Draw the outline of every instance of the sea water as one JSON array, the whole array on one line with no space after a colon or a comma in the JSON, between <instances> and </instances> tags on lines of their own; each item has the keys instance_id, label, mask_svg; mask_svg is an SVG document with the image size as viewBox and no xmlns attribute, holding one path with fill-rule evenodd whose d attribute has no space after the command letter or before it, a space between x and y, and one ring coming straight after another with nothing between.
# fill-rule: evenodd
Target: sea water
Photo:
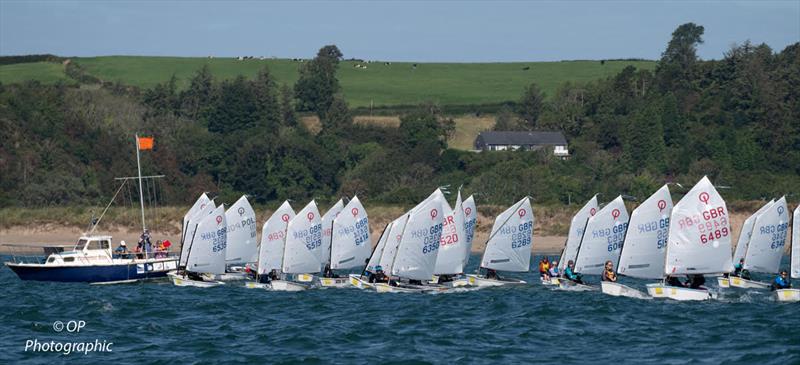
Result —
<instances>
[{"instance_id":1,"label":"sea water","mask_svg":"<svg viewBox=\"0 0 800 365\"><path fill-rule=\"evenodd\" d=\"M355 289L325 289L288 293L243 288L243 282L230 282L225 286L208 289L177 287L166 281L120 285L98 285L21 281L7 268L0 269L0 312L2 316L0 364L60 364L64 363L99 364L329 363L340 364L431 363L447 364L542 363L564 364L591 363L597 364L620 363L682 364L687 363L800 364L800 303L779 303L768 290L726 289L717 300L701 302L680 302L669 300L647 300L608 296L599 292L569 292L541 286L537 274L507 274L528 281L526 286L465 290L443 294L383 294ZM106 343L106 351L59 353L25 350L33 339L41 343ZM645 281L623 279L624 283L646 292ZM707 284L716 290L716 278L707 277ZM470 265L473 269L479 257L473 257ZM597 286L597 277L586 277Z\"/></svg>"}]
</instances>

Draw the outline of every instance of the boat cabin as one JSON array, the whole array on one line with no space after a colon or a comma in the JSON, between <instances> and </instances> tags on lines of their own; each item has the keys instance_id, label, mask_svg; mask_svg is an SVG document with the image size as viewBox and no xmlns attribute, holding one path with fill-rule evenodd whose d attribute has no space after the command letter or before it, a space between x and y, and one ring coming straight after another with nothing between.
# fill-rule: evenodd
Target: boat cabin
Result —
<instances>
[{"instance_id":1,"label":"boat cabin","mask_svg":"<svg viewBox=\"0 0 800 365\"><path fill-rule=\"evenodd\" d=\"M87 265L101 263L103 262L108 263L112 262L112 250L111 248L112 236L81 236L71 251L55 252L49 255L44 265Z\"/></svg>"}]
</instances>

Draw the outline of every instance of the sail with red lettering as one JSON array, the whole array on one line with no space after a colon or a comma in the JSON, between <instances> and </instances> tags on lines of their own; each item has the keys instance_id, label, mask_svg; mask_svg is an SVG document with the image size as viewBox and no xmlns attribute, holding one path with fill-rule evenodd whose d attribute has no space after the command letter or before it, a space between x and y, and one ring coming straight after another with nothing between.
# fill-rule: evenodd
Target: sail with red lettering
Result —
<instances>
[{"instance_id":1,"label":"sail with red lettering","mask_svg":"<svg viewBox=\"0 0 800 365\"><path fill-rule=\"evenodd\" d=\"M346 269L363 265L365 260L370 256L372 250L371 244L368 218L367 213L357 196L355 196L340 212L333 221L333 226L330 261L331 269Z\"/></svg>"},{"instance_id":2,"label":"sail with red lettering","mask_svg":"<svg viewBox=\"0 0 800 365\"><path fill-rule=\"evenodd\" d=\"M737 264L740 260L745 258L750 240L753 232L753 228L756 220L760 214L769 209L772 204L774 204L774 200L771 200L757 211L745 220L742 226L735 249L733 257L733 264Z\"/></svg>"},{"instance_id":3,"label":"sail with red lettering","mask_svg":"<svg viewBox=\"0 0 800 365\"><path fill-rule=\"evenodd\" d=\"M794 211L793 216L792 242L791 253L791 261L790 265L791 269L791 274L790 274L792 278L800 278L800 205L798 205Z\"/></svg>"},{"instance_id":4,"label":"sail with red lettering","mask_svg":"<svg viewBox=\"0 0 800 365\"><path fill-rule=\"evenodd\" d=\"M226 211L226 221L228 225L228 246L226 250L226 264L237 264L255 262L257 259L257 229L255 219L255 212L244 195L239 199Z\"/></svg>"},{"instance_id":5,"label":"sail with red lettering","mask_svg":"<svg viewBox=\"0 0 800 365\"><path fill-rule=\"evenodd\" d=\"M321 219L315 202L313 200L288 222L284 251L284 255L282 267L282 272L290 274L316 273L321 271L321 265L324 259L321 255L322 239L322 228Z\"/></svg>"},{"instance_id":6,"label":"sail with red lettering","mask_svg":"<svg viewBox=\"0 0 800 365\"><path fill-rule=\"evenodd\" d=\"M452 210L442 194L438 197L442 200L443 220L443 224L440 242L434 272L435 275L456 274L460 274L464 272L464 258L466 242L465 236L464 215L461 207L460 192L454 209Z\"/></svg>"},{"instance_id":7,"label":"sail with red lettering","mask_svg":"<svg viewBox=\"0 0 800 365\"><path fill-rule=\"evenodd\" d=\"M391 275L414 280L430 280L433 274L441 238L443 222L442 206L447 204L438 188L431 196L411 210L408 216L408 220L402 233L396 256L392 266Z\"/></svg>"},{"instance_id":8,"label":"sail with red lettering","mask_svg":"<svg viewBox=\"0 0 800 365\"><path fill-rule=\"evenodd\" d=\"M195 233L191 242L187 257L186 270L198 273L225 274L225 261L227 241L227 228L224 205L221 205L197 222Z\"/></svg>"},{"instance_id":9,"label":"sail with red lettering","mask_svg":"<svg viewBox=\"0 0 800 365\"><path fill-rule=\"evenodd\" d=\"M731 241L731 231L727 207L724 200L707 177L703 177L675 206L671 215L665 271L665 275L712 274L723 273L732 271Z\"/></svg>"},{"instance_id":10,"label":"sail with red lettering","mask_svg":"<svg viewBox=\"0 0 800 365\"><path fill-rule=\"evenodd\" d=\"M262 230L262 234L259 249L258 274L263 275L268 273L273 270L281 271L282 265L286 232L289 221L296 215L288 201L284 201L282 205L278 208L264 224Z\"/></svg>"},{"instance_id":11,"label":"sail with red lettering","mask_svg":"<svg viewBox=\"0 0 800 365\"><path fill-rule=\"evenodd\" d=\"M622 197L618 196L588 220L575 262L575 272L591 275L600 275L604 269L605 262L611 260L616 268L619 259L628 225L629 217Z\"/></svg>"},{"instance_id":12,"label":"sail with red lettering","mask_svg":"<svg viewBox=\"0 0 800 365\"><path fill-rule=\"evenodd\" d=\"M781 197L777 202L771 204L769 208L761 212L755 221L745 257L744 268L752 272L773 273L777 273L779 269L789 228L789 214L785 197Z\"/></svg>"},{"instance_id":13,"label":"sail with red lettering","mask_svg":"<svg viewBox=\"0 0 800 365\"><path fill-rule=\"evenodd\" d=\"M478 214L475 201L472 195L463 202L462 209L465 221L464 221L466 241L463 267L466 268L471 254L472 245L473 243L475 230L477 223L477 216ZM459 193L459 199L460 197L460 191Z\"/></svg>"},{"instance_id":14,"label":"sail with red lettering","mask_svg":"<svg viewBox=\"0 0 800 365\"><path fill-rule=\"evenodd\" d=\"M534 216L529 197L525 197L498 216L495 220L481 263L481 267L502 271L525 272L529 270L533 239Z\"/></svg>"},{"instance_id":15,"label":"sail with red lettering","mask_svg":"<svg viewBox=\"0 0 800 365\"><path fill-rule=\"evenodd\" d=\"M562 252L559 262L559 272L563 272L566 267L569 260L575 260L585 228L589 218L593 216L597 213L598 207L597 197L595 194L572 218L566 244Z\"/></svg>"},{"instance_id":16,"label":"sail with red lettering","mask_svg":"<svg viewBox=\"0 0 800 365\"><path fill-rule=\"evenodd\" d=\"M664 185L634 210L631 215L618 266L618 273L626 276L647 279L659 279L663 277L666 251L668 239L669 221L673 205L668 186Z\"/></svg>"}]
</instances>

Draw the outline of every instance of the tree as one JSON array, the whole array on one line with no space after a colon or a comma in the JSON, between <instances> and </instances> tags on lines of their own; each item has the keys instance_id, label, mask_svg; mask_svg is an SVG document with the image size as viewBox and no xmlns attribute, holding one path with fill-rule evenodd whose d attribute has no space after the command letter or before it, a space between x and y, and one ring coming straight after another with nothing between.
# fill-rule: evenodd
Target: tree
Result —
<instances>
[{"instance_id":1,"label":"tree","mask_svg":"<svg viewBox=\"0 0 800 365\"><path fill-rule=\"evenodd\" d=\"M337 95L333 100L330 106L321 120L323 129L325 132L337 133L352 125L353 119L352 115L351 115L346 102L342 97Z\"/></svg>"},{"instance_id":2,"label":"tree","mask_svg":"<svg viewBox=\"0 0 800 365\"><path fill-rule=\"evenodd\" d=\"M539 118L543 111L545 106L545 95L535 83L531 83L525 90L518 104L518 108L517 112L522 119L521 123L527 130L537 130Z\"/></svg>"},{"instance_id":3,"label":"tree","mask_svg":"<svg viewBox=\"0 0 800 365\"><path fill-rule=\"evenodd\" d=\"M221 85L219 97L209 117L208 128L211 132L227 134L239 130L250 128L258 125L259 116L256 97L249 82L243 76L239 76L233 80L224 81Z\"/></svg>"},{"instance_id":4,"label":"tree","mask_svg":"<svg viewBox=\"0 0 800 365\"><path fill-rule=\"evenodd\" d=\"M335 74L338 68L338 64L342 54L335 45L329 45L320 49L316 57L312 60L302 66L299 71L299 78L294 87L295 95L298 100L297 109L300 111L312 111L322 118L325 114L333 101L334 97L340 90L340 86Z\"/></svg>"},{"instance_id":5,"label":"tree","mask_svg":"<svg viewBox=\"0 0 800 365\"><path fill-rule=\"evenodd\" d=\"M691 23L681 24L672 34L672 38L657 65L656 72L660 87L662 91L683 91L688 90L691 86L690 82L696 71L696 64L698 60L696 53L696 46L703 43L702 36L704 32L704 27Z\"/></svg>"},{"instance_id":6,"label":"tree","mask_svg":"<svg viewBox=\"0 0 800 365\"><path fill-rule=\"evenodd\" d=\"M493 128L494 131L512 131L518 128L517 122L514 114L510 107L504 104L495 115L495 124Z\"/></svg>"},{"instance_id":7,"label":"tree","mask_svg":"<svg viewBox=\"0 0 800 365\"><path fill-rule=\"evenodd\" d=\"M288 85L282 83L281 90L281 102L280 104L281 118L283 125L290 127L296 127L298 124L298 120L293 103L293 93L291 89Z\"/></svg>"},{"instance_id":8,"label":"tree","mask_svg":"<svg viewBox=\"0 0 800 365\"><path fill-rule=\"evenodd\" d=\"M205 65L198 70L190 81L189 88L181 93L181 113L190 118L199 119L206 114L211 104L214 91L214 81L213 76L208 65Z\"/></svg>"},{"instance_id":9,"label":"tree","mask_svg":"<svg viewBox=\"0 0 800 365\"><path fill-rule=\"evenodd\" d=\"M281 124L282 118L281 107L278 101L278 96L277 83L266 65L258 71L256 79L253 83L253 89L255 96L256 108L261 125L271 129L277 128Z\"/></svg>"}]
</instances>

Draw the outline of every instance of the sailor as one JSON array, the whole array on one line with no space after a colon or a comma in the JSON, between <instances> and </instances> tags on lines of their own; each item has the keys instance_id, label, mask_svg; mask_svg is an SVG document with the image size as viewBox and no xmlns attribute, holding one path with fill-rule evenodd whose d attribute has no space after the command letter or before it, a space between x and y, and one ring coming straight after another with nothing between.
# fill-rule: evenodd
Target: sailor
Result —
<instances>
[{"instance_id":1,"label":"sailor","mask_svg":"<svg viewBox=\"0 0 800 365\"><path fill-rule=\"evenodd\" d=\"M744 262L744 258L741 258L738 263L734 265L734 272L730 275L738 277L741 276L742 271Z\"/></svg>"},{"instance_id":2,"label":"sailor","mask_svg":"<svg viewBox=\"0 0 800 365\"><path fill-rule=\"evenodd\" d=\"M683 287L684 287L684 285L677 277L673 276L668 276L665 278L665 282L668 286Z\"/></svg>"},{"instance_id":3,"label":"sailor","mask_svg":"<svg viewBox=\"0 0 800 365\"><path fill-rule=\"evenodd\" d=\"M330 266L330 264L326 264L323 273L323 277L328 278L338 278L338 277L333 271Z\"/></svg>"},{"instance_id":4,"label":"sailor","mask_svg":"<svg viewBox=\"0 0 800 365\"><path fill-rule=\"evenodd\" d=\"M389 281L387 276L385 275L383 271L382 266L378 265L375 268L375 273L370 276L369 281L371 283L385 283Z\"/></svg>"},{"instance_id":5,"label":"sailor","mask_svg":"<svg viewBox=\"0 0 800 365\"><path fill-rule=\"evenodd\" d=\"M126 244L124 240L120 242L120 246L115 249L115 254L119 257L124 258L129 254Z\"/></svg>"},{"instance_id":6,"label":"sailor","mask_svg":"<svg viewBox=\"0 0 800 365\"><path fill-rule=\"evenodd\" d=\"M551 278L555 278L559 277L560 274L558 268L558 261L554 260L552 263L548 273Z\"/></svg>"},{"instance_id":7,"label":"sailor","mask_svg":"<svg viewBox=\"0 0 800 365\"><path fill-rule=\"evenodd\" d=\"M546 257L544 257L540 260L539 265L539 269L540 277L547 279L549 279L548 277L548 273L550 266L549 259Z\"/></svg>"},{"instance_id":8,"label":"sailor","mask_svg":"<svg viewBox=\"0 0 800 365\"><path fill-rule=\"evenodd\" d=\"M437 282L438 284L442 284L453 281L453 276L444 274L445 275L439 275L438 278Z\"/></svg>"},{"instance_id":9,"label":"sailor","mask_svg":"<svg viewBox=\"0 0 800 365\"><path fill-rule=\"evenodd\" d=\"M786 289L792 288L791 287L791 283L789 279L788 278L788 274L786 270L782 270L778 276L775 279L771 285L771 290Z\"/></svg>"},{"instance_id":10,"label":"sailor","mask_svg":"<svg viewBox=\"0 0 800 365\"><path fill-rule=\"evenodd\" d=\"M496 270L487 268L486 277L488 279L499 280L499 276L497 274Z\"/></svg>"},{"instance_id":11,"label":"sailor","mask_svg":"<svg viewBox=\"0 0 800 365\"><path fill-rule=\"evenodd\" d=\"M605 268L602 274L602 281L612 282L616 282L617 281L617 277L614 271L614 267L612 262L613 261L609 260L605 262Z\"/></svg>"},{"instance_id":12,"label":"sailor","mask_svg":"<svg viewBox=\"0 0 800 365\"><path fill-rule=\"evenodd\" d=\"M278 269L272 269L268 275L268 276L270 280L279 280L279 276L277 270Z\"/></svg>"},{"instance_id":13,"label":"sailor","mask_svg":"<svg viewBox=\"0 0 800 365\"><path fill-rule=\"evenodd\" d=\"M573 260L569 260L564 272L564 277L571 281L572 281L579 284L583 284L582 277L583 276L579 273L575 273L574 270L574 262Z\"/></svg>"},{"instance_id":14,"label":"sailor","mask_svg":"<svg viewBox=\"0 0 800 365\"><path fill-rule=\"evenodd\" d=\"M701 274L690 274L689 276L688 274L688 279L685 283L684 286L686 286L692 289L706 289L701 286L705 284L705 279L703 275Z\"/></svg>"}]
</instances>

